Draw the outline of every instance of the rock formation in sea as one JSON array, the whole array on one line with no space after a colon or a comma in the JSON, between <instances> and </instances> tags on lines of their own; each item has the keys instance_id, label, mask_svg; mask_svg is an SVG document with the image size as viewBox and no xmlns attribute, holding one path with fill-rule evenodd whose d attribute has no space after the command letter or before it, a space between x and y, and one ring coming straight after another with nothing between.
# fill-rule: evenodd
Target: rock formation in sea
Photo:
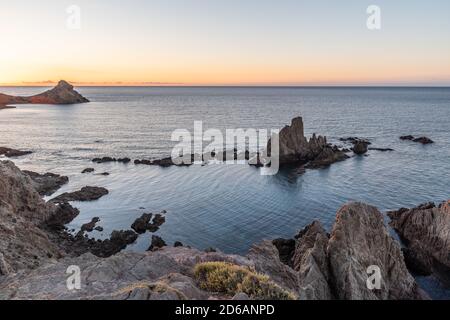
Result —
<instances>
[{"instance_id":1,"label":"rock formation in sea","mask_svg":"<svg viewBox=\"0 0 450 320\"><path fill-rule=\"evenodd\" d=\"M86 186L77 191L68 193L64 193L50 200L51 202L56 203L66 202L73 201L90 201L97 200L109 193L107 189L102 187L98 187Z\"/></svg>"},{"instance_id":2,"label":"rock formation in sea","mask_svg":"<svg viewBox=\"0 0 450 320\"><path fill-rule=\"evenodd\" d=\"M288 165L296 165L309 163L309 168L327 166L335 162L347 159L348 157L344 152L333 146L327 143L326 137L313 135L309 140L305 137L303 121L302 117L293 118L291 125L286 126L278 133L279 143L279 163L281 166ZM267 146L267 153L271 155L272 148L271 143L272 139L270 139Z\"/></svg>"},{"instance_id":3,"label":"rock formation in sea","mask_svg":"<svg viewBox=\"0 0 450 320\"><path fill-rule=\"evenodd\" d=\"M55 87L49 90L37 95L26 97L20 97L0 94L0 105L19 104L68 104L85 103L90 101L84 97L76 91L75 91L73 86L67 82L62 79Z\"/></svg>"},{"instance_id":4,"label":"rock formation in sea","mask_svg":"<svg viewBox=\"0 0 450 320\"><path fill-rule=\"evenodd\" d=\"M445 274L448 278L450 275L450 200L437 206L431 202L412 209L403 208L397 211L392 211L387 214L391 219L390 225L398 232L405 245L404 253L408 266L413 271L420 274L427 275L435 273L439 276Z\"/></svg>"},{"instance_id":5,"label":"rock formation in sea","mask_svg":"<svg viewBox=\"0 0 450 320\"><path fill-rule=\"evenodd\" d=\"M51 173L40 174L35 172L29 171L24 170L23 173L27 174L31 179L35 189L42 196L50 196L64 185L68 183L69 181L68 177L55 174Z\"/></svg>"}]
</instances>

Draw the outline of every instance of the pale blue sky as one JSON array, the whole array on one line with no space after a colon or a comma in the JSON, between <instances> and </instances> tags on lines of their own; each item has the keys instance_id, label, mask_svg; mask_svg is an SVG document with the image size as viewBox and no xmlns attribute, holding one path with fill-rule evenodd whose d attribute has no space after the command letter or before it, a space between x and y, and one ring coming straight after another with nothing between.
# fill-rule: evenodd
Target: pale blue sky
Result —
<instances>
[{"instance_id":1,"label":"pale blue sky","mask_svg":"<svg viewBox=\"0 0 450 320\"><path fill-rule=\"evenodd\" d=\"M65 79L77 82L153 82L199 84L278 84L282 85L323 84L379 84L450 85L450 0L424 0L317 0L313 1L289 0L272 1L262 0L74 0L9 1L0 0L0 28L5 49L0 50L0 83ZM378 32L366 29L367 7L373 4L381 8L382 28ZM81 8L82 30L69 30L66 26L67 17L66 8L73 3Z\"/></svg>"}]
</instances>

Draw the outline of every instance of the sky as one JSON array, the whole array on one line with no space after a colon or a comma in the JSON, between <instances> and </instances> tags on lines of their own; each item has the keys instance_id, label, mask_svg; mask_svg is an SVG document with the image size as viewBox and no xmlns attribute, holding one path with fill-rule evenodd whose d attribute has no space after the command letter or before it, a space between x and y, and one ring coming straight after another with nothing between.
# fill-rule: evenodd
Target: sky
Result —
<instances>
[{"instance_id":1,"label":"sky","mask_svg":"<svg viewBox=\"0 0 450 320\"><path fill-rule=\"evenodd\" d=\"M413 85L450 86L450 1L446 0L255 0L48 0L0 0L0 85L24 85L49 84L62 79L81 85L312 85ZM366 11L369 5L376 5L380 8L381 30L368 30L366 22L369 16ZM80 28L71 27L74 15L66 11L72 4L80 8Z\"/></svg>"}]
</instances>

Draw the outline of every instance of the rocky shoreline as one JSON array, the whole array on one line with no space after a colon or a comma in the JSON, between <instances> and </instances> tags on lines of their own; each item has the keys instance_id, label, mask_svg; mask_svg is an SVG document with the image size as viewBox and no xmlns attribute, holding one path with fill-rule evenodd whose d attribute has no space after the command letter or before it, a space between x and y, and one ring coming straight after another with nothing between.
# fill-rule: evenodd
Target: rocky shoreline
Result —
<instances>
[{"instance_id":1,"label":"rocky shoreline","mask_svg":"<svg viewBox=\"0 0 450 320\"><path fill-rule=\"evenodd\" d=\"M155 230L165 221L164 212L156 215L147 214L136 220L132 230L113 231L110 239L101 241L88 238L85 234L95 227L99 219L94 219L78 234L72 235L63 227L80 213L65 200L44 202L38 190L45 176L54 181L55 175L39 175L40 185L32 179L33 175L20 171L11 161L0 161L0 233L5 236L0 237L0 299L226 299L241 298L256 299L267 298L321 300L334 299L428 299L427 295L417 284L410 272L412 259L428 267L427 272L442 272L442 265L449 267L450 221L450 202L435 206L429 205L389 213L391 224L407 242L403 250L398 242L391 237L384 223L382 214L374 207L360 203L351 203L343 206L338 212L330 234L316 221L302 230L292 239L278 239L254 245L247 256L230 255L210 250L206 252L183 246L180 242L173 247L167 247L163 239L153 236L148 252L120 252L129 244L133 243L142 232ZM260 287L257 291L243 283L234 289L225 291L208 283L209 273L244 274ZM70 291L66 289L67 268L73 264L81 268L81 290ZM369 275L367 271L370 266L377 266L381 272L380 289L369 289L367 283Z\"/></svg>"}]
</instances>

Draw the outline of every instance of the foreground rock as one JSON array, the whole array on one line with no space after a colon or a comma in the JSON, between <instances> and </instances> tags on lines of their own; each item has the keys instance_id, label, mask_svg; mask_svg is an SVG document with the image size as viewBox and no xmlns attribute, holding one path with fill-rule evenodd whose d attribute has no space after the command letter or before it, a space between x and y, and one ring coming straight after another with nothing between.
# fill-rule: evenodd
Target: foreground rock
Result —
<instances>
[{"instance_id":1,"label":"foreground rock","mask_svg":"<svg viewBox=\"0 0 450 320\"><path fill-rule=\"evenodd\" d=\"M64 185L68 183L69 181L68 177L55 174L51 173L40 174L35 172L29 171L24 170L23 173L27 174L31 178L34 187L38 192L42 196L50 196Z\"/></svg>"},{"instance_id":2,"label":"foreground rock","mask_svg":"<svg viewBox=\"0 0 450 320\"><path fill-rule=\"evenodd\" d=\"M54 88L43 93L34 96L26 97L19 97L2 94L0 94L0 104L4 105L13 104L68 104L85 103L90 101L75 91L72 85L63 80L61 80Z\"/></svg>"},{"instance_id":3,"label":"foreground rock","mask_svg":"<svg viewBox=\"0 0 450 320\"><path fill-rule=\"evenodd\" d=\"M2 155L8 158L18 157L30 154L33 152L29 151L25 151L8 148L4 147L0 147L0 156Z\"/></svg>"},{"instance_id":4,"label":"foreground rock","mask_svg":"<svg viewBox=\"0 0 450 320\"><path fill-rule=\"evenodd\" d=\"M281 166L288 165L295 165L304 164L311 162L311 167L327 166L335 162L347 159L348 157L344 152L328 144L326 137L313 135L309 141L304 135L304 129L302 117L293 118L291 125L283 128L279 134L279 162ZM271 155L271 139L268 143L267 148L268 155Z\"/></svg>"},{"instance_id":5,"label":"foreground rock","mask_svg":"<svg viewBox=\"0 0 450 320\"><path fill-rule=\"evenodd\" d=\"M110 192L105 188L101 187L97 187L85 186L81 190L73 192L68 193L64 193L50 200L51 202L56 203L75 201L90 201L97 200L104 196Z\"/></svg>"},{"instance_id":6,"label":"foreground rock","mask_svg":"<svg viewBox=\"0 0 450 320\"><path fill-rule=\"evenodd\" d=\"M58 207L44 202L33 186L33 182L29 176L21 172L12 162L6 161L0 161L0 256L2 273L14 272L21 269L35 268L50 259L60 258L65 254L57 245L50 241L49 237L39 226L53 216L58 214Z\"/></svg>"},{"instance_id":7,"label":"foreground rock","mask_svg":"<svg viewBox=\"0 0 450 320\"><path fill-rule=\"evenodd\" d=\"M253 248L249 255L250 259L255 262L257 270L267 274L287 288L296 289L301 299L344 299L359 300L422 299L427 297L421 290L406 268L400 247L388 233L383 223L383 218L381 214L376 208L360 203L353 203L340 208L330 238L317 221L301 231L295 240L276 241L273 243L267 242ZM367 285L369 277L367 271L370 266L377 266L381 273L380 290L370 290Z\"/></svg>"},{"instance_id":8,"label":"foreground rock","mask_svg":"<svg viewBox=\"0 0 450 320\"><path fill-rule=\"evenodd\" d=\"M397 211L388 212L388 215L391 219L390 225L398 232L407 247L404 250L406 261L411 270L419 274L428 275L435 273L442 278L443 275L449 282L450 274L450 200L437 207L432 203L427 204L411 209L404 208Z\"/></svg>"},{"instance_id":9,"label":"foreground rock","mask_svg":"<svg viewBox=\"0 0 450 320\"><path fill-rule=\"evenodd\" d=\"M354 153L358 155L362 155L368 152L368 147L369 143L365 141L361 140L357 141L356 141L352 150L353 150Z\"/></svg>"}]
</instances>

